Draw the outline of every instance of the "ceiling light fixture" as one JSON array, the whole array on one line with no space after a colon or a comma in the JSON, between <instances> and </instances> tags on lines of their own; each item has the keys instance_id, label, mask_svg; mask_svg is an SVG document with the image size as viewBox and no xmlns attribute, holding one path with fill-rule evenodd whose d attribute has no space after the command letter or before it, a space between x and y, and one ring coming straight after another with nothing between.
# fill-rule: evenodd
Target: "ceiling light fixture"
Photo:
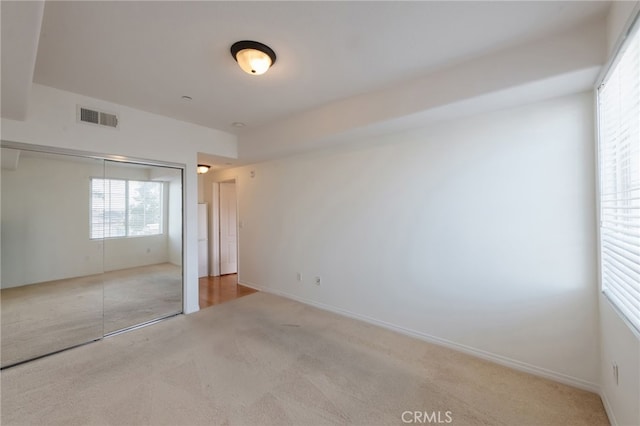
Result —
<instances>
[{"instance_id":1,"label":"ceiling light fixture","mask_svg":"<svg viewBox=\"0 0 640 426\"><path fill-rule=\"evenodd\" d=\"M232 55L244 72L253 75L260 75L265 73L276 61L276 54L271 48L261 43L254 41L245 40L243 41L239 41L233 44L230 49Z\"/></svg>"},{"instance_id":2,"label":"ceiling light fixture","mask_svg":"<svg viewBox=\"0 0 640 426\"><path fill-rule=\"evenodd\" d=\"M197 169L197 173L200 174L204 174L208 172L210 168L210 165L198 164Z\"/></svg>"}]
</instances>

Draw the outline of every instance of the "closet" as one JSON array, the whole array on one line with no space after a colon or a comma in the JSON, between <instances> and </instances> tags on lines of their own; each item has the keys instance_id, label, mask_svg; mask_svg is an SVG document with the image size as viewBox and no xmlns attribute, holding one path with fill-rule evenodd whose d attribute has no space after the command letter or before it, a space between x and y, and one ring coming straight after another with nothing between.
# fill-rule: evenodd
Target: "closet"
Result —
<instances>
[{"instance_id":1,"label":"closet","mask_svg":"<svg viewBox=\"0 0 640 426\"><path fill-rule=\"evenodd\" d=\"M47 152L39 147L3 142L0 202L1 226L0 325L0 366L4 368L154 322L181 313L183 309L183 219L183 166L68 151Z\"/></svg>"}]
</instances>

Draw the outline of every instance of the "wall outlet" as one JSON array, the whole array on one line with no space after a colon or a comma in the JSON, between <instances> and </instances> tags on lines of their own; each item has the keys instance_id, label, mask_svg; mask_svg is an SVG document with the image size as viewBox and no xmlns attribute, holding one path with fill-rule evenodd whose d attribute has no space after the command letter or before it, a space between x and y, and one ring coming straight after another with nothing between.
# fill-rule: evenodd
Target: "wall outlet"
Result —
<instances>
[{"instance_id":1,"label":"wall outlet","mask_svg":"<svg viewBox=\"0 0 640 426\"><path fill-rule=\"evenodd\" d=\"M614 381L617 386L619 383L619 370L618 366L616 362L613 362L612 365L612 369Z\"/></svg>"},{"instance_id":2,"label":"wall outlet","mask_svg":"<svg viewBox=\"0 0 640 426\"><path fill-rule=\"evenodd\" d=\"M321 283L321 278L320 276L316 276L314 280L315 283L318 287Z\"/></svg>"},{"instance_id":3,"label":"wall outlet","mask_svg":"<svg viewBox=\"0 0 640 426\"><path fill-rule=\"evenodd\" d=\"M302 280L302 276L300 272L298 272L296 276L298 282L301 282Z\"/></svg>"}]
</instances>

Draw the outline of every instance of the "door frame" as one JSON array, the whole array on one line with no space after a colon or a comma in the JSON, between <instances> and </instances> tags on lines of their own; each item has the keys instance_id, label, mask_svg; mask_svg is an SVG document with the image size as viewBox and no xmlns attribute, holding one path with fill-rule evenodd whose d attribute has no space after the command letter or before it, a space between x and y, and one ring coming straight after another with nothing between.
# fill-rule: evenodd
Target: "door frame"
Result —
<instances>
[{"instance_id":1,"label":"door frame","mask_svg":"<svg viewBox=\"0 0 640 426\"><path fill-rule=\"evenodd\" d=\"M236 185L236 248L237 272L238 276L240 272L240 258L239 254L240 250L239 234L240 224L239 219L240 215L239 210L238 183L238 176L233 176L222 179L216 180L212 182L212 198L210 215L211 219L209 240L210 242L210 258L209 267L211 276L221 276L220 259L220 201L219 197L220 193L220 183L230 183L233 181Z\"/></svg>"}]
</instances>

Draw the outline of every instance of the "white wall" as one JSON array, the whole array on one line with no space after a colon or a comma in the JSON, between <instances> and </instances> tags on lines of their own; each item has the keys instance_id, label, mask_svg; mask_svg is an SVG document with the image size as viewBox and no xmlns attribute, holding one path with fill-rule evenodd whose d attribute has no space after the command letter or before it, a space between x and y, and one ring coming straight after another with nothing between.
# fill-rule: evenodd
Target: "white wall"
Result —
<instances>
[{"instance_id":1,"label":"white wall","mask_svg":"<svg viewBox=\"0 0 640 426\"><path fill-rule=\"evenodd\" d=\"M640 425L640 336L632 330L631 326L625 322L605 296L599 293L601 356L600 372L601 376L601 394L610 419L614 425ZM607 34L609 51L611 56L620 42L622 36L630 24L632 18L640 8L640 2L614 2L609 13ZM612 373L614 363L618 365L619 383L616 384Z\"/></svg>"},{"instance_id":2,"label":"white wall","mask_svg":"<svg viewBox=\"0 0 640 426\"><path fill-rule=\"evenodd\" d=\"M381 324L592 390L598 390L598 334L595 238L592 95L588 93L437 124L419 130L395 134L326 151L219 172L213 179L237 176L240 220L240 282ZM321 276L322 285L313 284L314 276ZM297 271L302 274L302 283L296 280Z\"/></svg>"},{"instance_id":3,"label":"white wall","mask_svg":"<svg viewBox=\"0 0 640 426\"><path fill-rule=\"evenodd\" d=\"M3 249L1 266L2 276L2 288L6 288L45 281L101 273L103 266L102 242L89 240L90 177L103 175L103 163L96 160L86 160L82 162L74 162L40 158L30 158L22 154L19 160L17 169L12 171L2 170L2 216L1 237ZM56 226L52 226L51 216L60 218Z\"/></svg>"},{"instance_id":4,"label":"white wall","mask_svg":"<svg viewBox=\"0 0 640 426\"><path fill-rule=\"evenodd\" d=\"M632 331L631 326L625 322L604 295L600 295L600 319L602 350L601 360L601 392L610 419L614 425L640 425L640 336ZM613 372L613 362L618 366L618 384L615 383Z\"/></svg>"},{"instance_id":5,"label":"white wall","mask_svg":"<svg viewBox=\"0 0 640 426\"><path fill-rule=\"evenodd\" d=\"M107 239L103 242L104 250L104 270L105 272L131 268L148 265L164 263L169 261L167 239L167 233L159 235L124 238Z\"/></svg>"},{"instance_id":6,"label":"white wall","mask_svg":"<svg viewBox=\"0 0 640 426\"><path fill-rule=\"evenodd\" d=\"M167 232L167 241L168 261L173 264L178 266L182 266L182 236L183 232L182 219L183 200L182 195L182 169L163 167L151 167L149 179L152 180L164 182L164 195L166 198L166 206L164 228Z\"/></svg>"},{"instance_id":7,"label":"white wall","mask_svg":"<svg viewBox=\"0 0 640 426\"><path fill-rule=\"evenodd\" d=\"M182 209L183 205L182 200L182 189L181 178L177 178L170 181L169 186L169 205L168 238L168 242L169 262L175 265L182 265L182 235L183 231L182 224Z\"/></svg>"},{"instance_id":8,"label":"white wall","mask_svg":"<svg viewBox=\"0 0 640 426\"><path fill-rule=\"evenodd\" d=\"M2 140L139 158L185 164L185 209L184 213L185 237L185 281L184 308L186 313L198 311L197 248L197 186L196 169L198 152L233 158L237 158L237 141L234 135L123 106L40 85L34 84L31 90L28 116L24 122L2 118L1 136ZM120 117L118 130L76 123L76 104L83 105L118 113Z\"/></svg>"}]
</instances>

